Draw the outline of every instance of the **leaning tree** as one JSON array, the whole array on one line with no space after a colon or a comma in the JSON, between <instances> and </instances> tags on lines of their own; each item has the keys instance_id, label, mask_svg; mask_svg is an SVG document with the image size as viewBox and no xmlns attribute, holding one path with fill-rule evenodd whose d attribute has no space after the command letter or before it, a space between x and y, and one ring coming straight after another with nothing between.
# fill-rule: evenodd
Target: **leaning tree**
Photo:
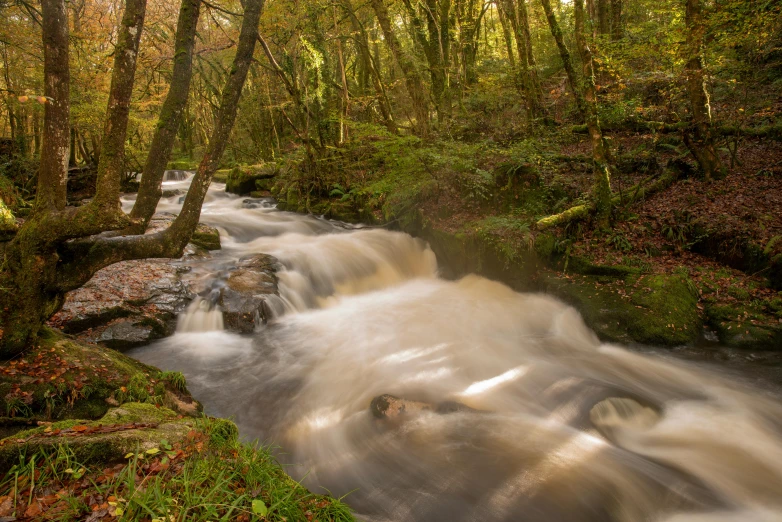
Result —
<instances>
[{"instance_id":1,"label":"leaning tree","mask_svg":"<svg viewBox=\"0 0 782 522\"><path fill-rule=\"evenodd\" d=\"M144 235L147 223L159 199L163 165L169 156L189 87L193 46L199 1L183 0L177 29L174 76L168 98L164 104L152 145L155 153L146 166L137 205L130 217L121 210L119 198L126 132L138 52L147 0L126 0L124 13L119 27L95 195L90 203L81 207L68 206L66 195L70 137L69 76L69 26L65 0L42 0L41 16L44 53L44 94L49 101L45 107L43 137L35 204L29 219L7 240L0 243L0 357L7 358L19 353L34 340L44 322L61 308L67 292L83 285L101 268L120 261L156 257L179 257L198 224L203 200L225 149L234 123L241 93L253 58L263 0L245 0L243 17L234 60L224 86L212 136L184 202L183 209L170 227L154 234Z\"/></svg>"}]
</instances>

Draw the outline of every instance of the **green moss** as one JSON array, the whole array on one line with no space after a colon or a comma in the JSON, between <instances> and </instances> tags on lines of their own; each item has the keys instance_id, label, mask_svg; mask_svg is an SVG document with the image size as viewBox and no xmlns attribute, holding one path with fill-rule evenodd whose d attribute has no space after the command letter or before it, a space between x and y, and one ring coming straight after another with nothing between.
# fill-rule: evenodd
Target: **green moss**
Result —
<instances>
[{"instance_id":1,"label":"green moss","mask_svg":"<svg viewBox=\"0 0 782 522\"><path fill-rule=\"evenodd\" d=\"M757 349L761 348L778 349L782 346L782 324L773 318L769 319L764 310L759 308L760 303L755 304L746 302L738 303L725 303L707 302L705 311L708 325L716 332L721 343L725 345L738 348ZM771 302L766 306L774 306Z\"/></svg>"},{"instance_id":2,"label":"green moss","mask_svg":"<svg viewBox=\"0 0 782 522\"><path fill-rule=\"evenodd\" d=\"M207 250L217 250L221 249L220 235L218 229L199 223L191 237L190 242Z\"/></svg>"},{"instance_id":3,"label":"green moss","mask_svg":"<svg viewBox=\"0 0 782 522\"><path fill-rule=\"evenodd\" d=\"M697 308L697 298L685 277L678 275L657 275L641 276L629 275L623 278L588 275L573 275L566 279L551 273L544 276L545 288L576 307L582 314L587 324L596 331L600 338L608 341L629 342L663 346L673 346L693 343L700 334L701 324Z\"/></svg>"}]
</instances>

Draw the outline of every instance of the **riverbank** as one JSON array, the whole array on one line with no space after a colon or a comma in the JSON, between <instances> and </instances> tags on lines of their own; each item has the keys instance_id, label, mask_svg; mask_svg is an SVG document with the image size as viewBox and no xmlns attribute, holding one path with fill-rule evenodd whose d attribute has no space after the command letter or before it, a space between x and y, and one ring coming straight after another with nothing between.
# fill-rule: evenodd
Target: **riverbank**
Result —
<instances>
[{"instance_id":1,"label":"riverbank","mask_svg":"<svg viewBox=\"0 0 782 522\"><path fill-rule=\"evenodd\" d=\"M575 306L604 341L674 346L708 341L739 348L776 349L782 346L782 173L773 163L778 153L776 140L756 138L739 151L733 171L727 178L709 183L698 179L691 165L681 158L677 136L627 133L613 136L616 151L633 151L618 155L614 186L619 193L612 232L598 231L587 222L577 220L564 227L540 231L539 219L578 204L588 192L591 178L586 139L578 134L547 134L515 143L438 141L425 144L413 137L395 137L376 128L356 128L352 141L314 166L295 154L271 166L239 168L232 172L246 185L254 170L265 175L254 196L270 193L278 199L280 209L323 215L330 218L395 228L430 241L446 277L455 278L474 272L505 283L517 290L548 292ZM677 181L655 193L651 190L675 170Z\"/></svg>"},{"instance_id":2,"label":"riverbank","mask_svg":"<svg viewBox=\"0 0 782 522\"><path fill-rule=\"evenodd\" d=\"M234 520L353 520L347 507L341 501L311 493L287 475L266 447L239 442L237 428L231 421L203 416L201 406L190 394L183 374L176 372L164 372L130 358L110 348L88 344L48 328L35 347L19 358L0 365L0 429L3 437L0 442L0 518L15 520L169 520L210 520L223 517Z\"/></svg>"}]
</instances>

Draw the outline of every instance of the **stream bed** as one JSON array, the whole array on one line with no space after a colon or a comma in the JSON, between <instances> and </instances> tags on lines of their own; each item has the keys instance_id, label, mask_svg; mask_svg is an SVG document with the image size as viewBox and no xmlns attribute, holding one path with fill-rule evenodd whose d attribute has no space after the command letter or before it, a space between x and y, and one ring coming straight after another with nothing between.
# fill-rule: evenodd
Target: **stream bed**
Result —
<instances>
[{"instance_id":1,"label":"stream bed","mask_svg":"<svg viewBox=\"0 0 782 522\"><path fill-rule=\"evenodd\" d=\"M209 289L227 269L248 254L267 253L280 260L278 316L252 334L240 335L220 329L219 309L193 310L175 335L128 353L161 369L183 371L190 390L210 415L233 418L244 439L274 445L285 469L313 491L343 497L361 519L373 521L728 521L782 521L782 406L777 388L688 352L679 358L664 350L626 348L600 342L574 309L547 295L518 293L499 283L473 275L452 282L438 277L437 259L426 243L400 232L352 226L276 210L269 200L250 200L224 193L224 185L213 184L202 212L202 221L220 229L223 249L192 265L188 277L195 288ZM380 419L368 407L382 393L429 406ZM158 211L178 212L181 194L162 199ZM185 192L190 177L164 183L167 190Z\"/></svg>"}]
</instances>

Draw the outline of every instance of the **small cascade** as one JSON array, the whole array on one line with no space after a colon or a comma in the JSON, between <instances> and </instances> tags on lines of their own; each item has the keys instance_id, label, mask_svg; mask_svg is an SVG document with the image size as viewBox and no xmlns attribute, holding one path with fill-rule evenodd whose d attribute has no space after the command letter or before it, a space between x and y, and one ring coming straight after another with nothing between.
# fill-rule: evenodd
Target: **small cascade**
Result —
<instances>
[{"instance_id":1,"label":"small cascade","mask_svg":"<svg viewBox=\"0 0 782 522\"><path fill-rule=\"evenodd\" d=\"M187 171L179 170L168 170L164 172L163 181L167 182L176 181L185 181L188 177L189 173Z\"/></svg>"},{"instance_id":2,"label":"small cascade","mask_svg":"<svg viewBox=\"0 0 782 522\"><path fill-rule=\"evenodd\" d=\"M212 303L208 300L197 296L184 313L178 317L177 333L188 333L199 332L220 331L224 329L223 316L221 308L217 305Z\"/></svg>"}]
</instances>

